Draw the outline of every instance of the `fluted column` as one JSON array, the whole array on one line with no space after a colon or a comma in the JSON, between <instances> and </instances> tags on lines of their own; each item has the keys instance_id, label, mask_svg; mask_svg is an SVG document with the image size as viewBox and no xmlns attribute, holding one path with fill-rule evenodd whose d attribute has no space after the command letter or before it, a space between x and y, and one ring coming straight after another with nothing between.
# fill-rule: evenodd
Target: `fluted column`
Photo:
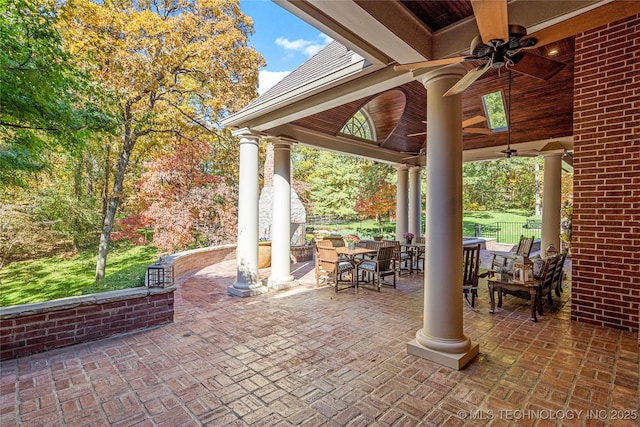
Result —
<instances>
[{"instance_id":1,"label":"fluted column","mask_svg":"<svg viewBox=\"0 0 640 427\"><path fill-rule=\"evenodd\" d=\"M460 369L479 353L479 345L471 342L463 333L462 258L462 131L460 125L462 118L462 102L461 95L443 97L444 93L466 73L465 67L457 65L439 69L420 77L427 90L427 180L426 231L423 326L416 334L416 338L407 344L407 353L436 362L455 369Z\"/></svg>"},{"instance_id":2,"label":"fluted column","mask_svg":"<svg viewBox=\"0 0 640 427\"><path fill-rule=\"evenodd\" d=\"M403 241L403 234L408 231L408 167L405 165L396 165L397 173L397 182L396 205L396 240Z\"/></svg>"},{"instance_id":3,"label":"fluted column","mask_svg":"<svg viewBox=\"0 0 640 427\"><path fill-rule=\"evenodd\" d=\"M235 130L233 135L240 138L239 192L238 199L238 226L237 249L237 278L233 285L228 287L228 292L236 296L245 297L265 292L267 288L263 286L258 275L258 199L259 195L258 166L258 142L261 135L253 132L248 129Z\"/></svg>"},{"instance_id":4,"label":"fluted column","mask_svg":"<svg viewBox=\"0 0 640 427\"><path fill-rule=\"evenodd\" d=\"M282 139L277 139L273 141L274 151L274 160L272 222L271 273L268 282L269 288L281 289L291 287L298 284L291 273L290 263L291 239L291 188L290 147L293 141Z\"/></svg>"},{"instance_id":5,"label":"fluted column","mask_svg":"<svg viewBox=\"0 0 640 427\"><path fill-rule=\"evenodd\" d=\"M550 244L553 244L556 250L560 251L560 229L561 207L561 180L563 151L555 150L557 151L542 154L544 158L543 200L542 203L542 227L541 254L543 255Z\"/></svg>"},{"instance_id":6,"label":"fluted column","mask_svg":"<svg viewBox=\"0 0 640 427\"><path fill-rule=\"evenodd\" d=\"M408 224L408 230L416 236L420 236L422 228L421 225L421 175L422 167L418 166L409 168L409 201Z\"/></svg>"}]
</instances>

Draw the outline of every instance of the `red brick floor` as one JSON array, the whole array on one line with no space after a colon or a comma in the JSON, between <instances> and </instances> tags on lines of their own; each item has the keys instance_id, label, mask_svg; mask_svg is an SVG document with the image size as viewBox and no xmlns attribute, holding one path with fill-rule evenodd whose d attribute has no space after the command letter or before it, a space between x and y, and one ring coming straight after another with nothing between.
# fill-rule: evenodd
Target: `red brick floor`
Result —
<instances>
[{"instance_id":1,"label":"red brick floor","mask_svg":"<svg viewBox=\"0 0 640 427\"><path fill-rule=\"evenodd\" d=\"M311 263L294 265L294 276L302 278L300 287L245 299L230 296L225 289L235 278L234 262L212 266L181 280L177 288L175 322L161 327L3 362L1 366L0 422L4 426L157 426L287 426L292 425L315 426L503 425L638 426L640 400L638 340L635 334L570 321L569 284L551 308L545 303L545 315L537 324L529 321L529 302L506 296L503 309L491 315L484 281L476 310L464 306L465 334L480 344L480 355L460 372L406 354L406 344L422 325L422 276L402 277L396 289L384 288L381 293L363 289L335 293L331 287L315 288Z\"/></svg>"}]
</instances>

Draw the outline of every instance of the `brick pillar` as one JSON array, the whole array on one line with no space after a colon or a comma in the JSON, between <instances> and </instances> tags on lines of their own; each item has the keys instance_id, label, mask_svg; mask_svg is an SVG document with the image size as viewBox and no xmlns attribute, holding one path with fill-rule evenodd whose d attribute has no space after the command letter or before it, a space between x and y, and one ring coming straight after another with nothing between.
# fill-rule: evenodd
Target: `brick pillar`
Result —
<instances>
[{"instance_id":1,"label":"brick pillar","mask_svg":"<svg viewBox=\"0 0 640 427\"><path fill-rule=\"evenodd\" d=\"M572 239L572 319L589 323L638 332L639 326L640 280L640 25L640 14L575 36L574 111L574 201Z\"/></svg>"}]
</instances>

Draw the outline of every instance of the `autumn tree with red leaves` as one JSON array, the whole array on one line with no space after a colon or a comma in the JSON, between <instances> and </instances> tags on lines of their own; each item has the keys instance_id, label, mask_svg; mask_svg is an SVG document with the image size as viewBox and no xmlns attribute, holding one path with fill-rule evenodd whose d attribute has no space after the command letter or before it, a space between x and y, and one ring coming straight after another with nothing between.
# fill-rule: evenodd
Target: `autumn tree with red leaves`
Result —
<instances>
[{"instance_id":1,"label":"autumn tree with red leaves","mask_svg":"<svg viewBox=\"0 0 640 427\"><path fill-rule=\"evenodd\" d=\"M372 163L363 167L363 177L362 184L359 190L354 209L357 212L362 216L368 218L376 218L382 232L382 221L384 218L388 219L396 204L396 186L389 182L393 173L392 168L386 165L376 163Z\"/></svg>"},{"instance_id":2,"label":"autumn tree with red leaves","mask_svg":"<svg viewBox=\"0 0 640 427\"><path fill-rule=\"evenodd\" d=\"M175 141L168 149L168 153L145 165L147 170L142 176L139 184L141 197L145 199L148 205L141 215L142 220L154 230L153 241L162 252L169 253L190 248L228 243L235 241L237 228L237 187L228 185L223 177L212 173L215 154L213 146L209 143L202 141L189 141L182 139Z\"/></svg>"}]
</instances>

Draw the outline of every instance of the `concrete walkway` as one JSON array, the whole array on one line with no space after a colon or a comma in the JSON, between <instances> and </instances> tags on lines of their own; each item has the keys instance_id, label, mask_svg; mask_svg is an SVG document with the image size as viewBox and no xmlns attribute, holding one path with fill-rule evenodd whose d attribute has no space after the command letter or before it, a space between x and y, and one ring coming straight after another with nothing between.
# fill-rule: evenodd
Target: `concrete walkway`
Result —
<instances>
[{"instance_id":1,"label":"concrete walkway","mask_svg":"<svg viewBox=\"0 0 640 427\"><path fill-rule=\"evenodd\" d=\"M317 426L506 425L638 425L639 389L639 360L636 334L570 322L569 283L561 299L555 298L553 308L545 304L545 315L538 324L529 321L529 302L507 296L502 310L490 315L485 283L481 282L479 302L474 310L465 305L465 333L480 345L481 354L462 371L455 371L406 354L406 344L422 325L423 276L401 277L397 289L383 287L382 292L354 288L337 294L331 287L315 288L312 262L293 265L294 275L302 280L299 288L243 299L230 296L225 288L235 280L235 262L224 262L183 278L177 286L175 323L156 328L1 363L0 425L7 426L288 426L292 425ZM561 423L549 418L569 418Z\"/></svg>"}]
</instances>

